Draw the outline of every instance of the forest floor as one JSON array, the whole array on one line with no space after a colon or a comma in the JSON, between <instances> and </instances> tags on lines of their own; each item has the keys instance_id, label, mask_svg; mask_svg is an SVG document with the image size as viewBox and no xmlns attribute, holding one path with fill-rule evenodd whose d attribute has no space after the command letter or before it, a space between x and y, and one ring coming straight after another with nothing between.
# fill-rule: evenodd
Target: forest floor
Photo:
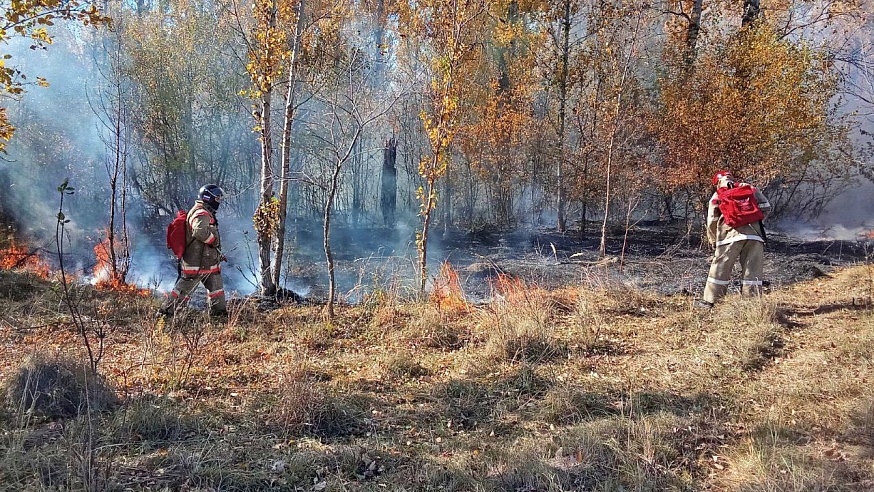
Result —
<instances>
[{"instance_id":1,"label":"forest floor","mask_svg":"<svg viewBox=\"0 0 874 492\"><path fill-rule=\"evenodd\" d=\"M5 397L0 422L0 490L203 490L614 491L625 490L862 491L874 488L874 264L860 262L777 285L760 300L730 296L710 312L691 309L692 296L585 277L575 285L544 286L529 278L496 275L486 302L468 303L455 283L449 282L427 303L406 303L384 289L367 292L356 305L339 307L335 320L326 320L319 305L293 305L263 313L249 300L233 301L228 321L215 321L194 310L167 321L154 320L158 297L75 288L80 317L71 318L59 284L28 273L0 270L0 379ZM105 334L97 379L81 366L89 360L81 332ZM644 271L637 275L646 285L657 285L663 273ZM555 264L586 261L586 257L554 257ZM770 269L782 272L779 257L771 256Z\"/></svg>"},{"instance_id":2,"label":"forest floor","mask_svg":"<svg viewBox=\"0 0 874 492\"><path fill-rule=\"evenodd\" d=\"M600 236L593 231L582 236L577 230L562 234L547 230L518 230L514 232L477 231L433 237L430 248L431 271L436 272L444 260L453 267L467 299L475 303L490 301L493 281L501 274L507 274L548 289L585 285L606 288L626 287L673 296L701 295L713 250L700 242L700 237L687 231L682 225L660 225L650 227L638 226L626 237L623 230L616 230L607 238L605 259L599 255ZM380 289L402 297L414 295L415 281L411 257L416 252L393 238L391 230L373 229L366 233L339 228L332 240L336 248L336 272L340 298L356 302ZM874 239L861 237L853 240L820 239L804 240L776 231L769 231L764 273L770 287L775 289L801 281L820 277L835 268L867 261L874 256ZM319 234L313 229L302 229L293 248L292 273L288 282L297 293L315 300L326 298L327 273Z\"/></svg>"}]
</instances>

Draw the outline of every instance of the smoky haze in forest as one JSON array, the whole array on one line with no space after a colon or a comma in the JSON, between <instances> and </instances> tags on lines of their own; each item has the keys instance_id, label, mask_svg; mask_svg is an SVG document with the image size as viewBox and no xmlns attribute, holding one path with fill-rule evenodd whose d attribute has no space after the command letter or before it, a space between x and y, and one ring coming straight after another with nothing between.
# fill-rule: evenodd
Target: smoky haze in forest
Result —
<instances>
[{"instance_id":1,"label":"smoky haze in forest","mask_svg":"<svg viewBox=\"0 0 874 492\"><path fill-rule=\"evenodd\" d=\"M46 259L55 262L57 217L60 196L56 188L66 179L76 192L64 197L64 212L70 223L66 225L65 247L68 266L89 276L96 260L93 247L104 238L109 218L108 202L110 194L107 164L113 157L106 144L107 135L99 117L98 91L104 85L89 46L72 36L64 36L47 50L31 50L26 42L13 43L11 51L15 59L25 61L29 75L47 78L50 87L29 86L28 93L9 108L19 129L0 168L0 177L4 182L3 209L13 217L30 248L39 248ZM176 265L165 246L164 229L172 217L165 211L158 211L141 194L134 183L128 182L127 220L131 246L131 267L128 280L140 286L168 291L176 278ZM248 183L248 189L204 174L200 183L217 182L226 188L227 196L217 216L222 236L223 250L230 261L222 267L227 290L248 293L257 287L257 245L250 215L256 204L253 195L253 183ZM414 215L400 213L394 228L373 234L375 218L360 218L361 228L337 227L332 242L341 259L352 267L339 269L339 284L343 292L353 290L359 283L374 280L363 273L362 268L372 269L367 258L390 257L407 266L411 261L397 259L414 253ZM304 215L294 218L289 232L291 259L284 286L304 296L323 289L325 270L320 216ZM194 202L198 185L193 184L181 206L186 208ZM381 147L366 153L370 161L381 157ZM297 195L312 193L312 187L296 186ZM321 117L316 110L310 110L302 116L313 118ZM133 171L136 160L133 149L128 158ZM434 249L434 259L439 262L439 251ZM339 217L352 222L341 210ZM248 132L245 137L255 140L254 134ZM242 125L252 125L248 118Z\"/></svg>"},{"instance_id":2,"label":"smoky haze in forest","mask_svg":"<svg viewBox=\"0 0 874 492\"><path fill-rule=\"evenodd\" d=\"M854 123L848 135L849 148L843 150L855 155L861 171L854 184L840 194L816 217L805 220L786 220L779 223L781 229L804 238L814 239L827 238L842 240L856 240L874 230L874 176L871 172L874 167L874 84L874 46L871 41L874 36L874 15L870 15L872 2L865 2L869 15L866 21L850 38L843 70L846 74L844 85L845 90L839 98L839 113L849 115Z\"/></svg>"},{"instance_id":3,"label":"smoky haze in forest","mask_svg":"<svg viewBox=\"0 0 874 492\"><path fill-rule=\"evenodd\" d=\"M39 248L46 259L56 261L56 225L60 195L56 188L66 179L75 192L64 197L63 212L70 221L65 230L67 266L89 277L96 262L94 246L104 239L109 220L109 172L106 164L114 158L104 139L108 137L99 117L99 91L103 82L92 59L91 47L72 36L65 36L47 50L30 50L28 44L19 40L10 47L16 60L26 60L27 71L32 76L38 75L49 80L49 87L29 87L28 94L10 107L13 118L19 129L0 168L5 185L2 208L12 215L30 248ZM127 218L131 252L131 268L127 279L139 286L167 290L171 288L176 276L175 262L166 248L163 227L172 219L168 214L150 218L146 215L151 209L130 181L126 186L128 191ZM244 243L244 223L220 214L225 244ZM235 269L229 268L226 274L230 288L247 291L246 283ZM197 188L190 190L189 206L196 197Z\"/></svg>"},{"instance_id":4,"label":"smoky haze in forest","mask_svg":"<svg viewBox=\"0 0 874 492\"><path fill-rule=\"evenodd\" d=\"M871 71L844 69L859 92L856 98L832 87L817 60L785 45L798 36L791 13L779 27L794 33L783 37L767 30L741 29L740 14L725 21L703 15L700 26L685 25L692 18L630 7L622 19L594 4L570 3L488 4L465 24L476 28L444 32L426 15L403 24L420 13L386 14L383 2L348 2L345 13L311 12L314 22L300 39L302 53L292 92L297 108L291 129L289 214L283 286L302 294L323 295L327 272L322 236L324 207L337 169L331 232L340 292L354 299L367 284L415 278L416 234L422 228L420 201L433 165L435 202L428 255L431 274L442 260L492 234L512 234L511 248L530 248L527 232L585 229L587 239L643 221L658 224L687 221L699 227L713 170L734 165L768 189L783 218L774 225L805 237L852 236L873 225L863 210L871 208L871 182L862 176L844 190L844 180L871 163ZM164 245L164 229L177 209L190 207L199 186L214 181L228 192L218 216L225 254L232 260L224 269L228 289L249 293L258 285L258 247L252 216L260 201L259 95L253 87L247 50L260 26L252 11L240 10L236 19L218 3L196 4L171 0L161 5L106 3L121 15L113 30L56 29L57 40L46 50L31 50L18 39L8 50L29 77L46 76L51 87L32 86L8 111L18 129L0 172L6 190L0 202L34 246L53 252L59 185L66 178L77 191L65 198L70 256L86 273L95 262L92 249L108 225L109 172L114 156L107 109L124 108L127 143L127 218L131 243L131 281L168 290L176 269ZM287 64L276 74L268 125L274 173L280 168ZM764 90L725 95L719 88L753 86L731 79L749 71L735 65L749 59L759 64ZM843 100L840 115L850 116L849 149L843 148L837 125L820 117L827 101ZM834 32L855 31L864 66L870 70L870 19L864 25L845 24ZM777 116L755 114L738 123L744 112L725 103L729 96L749 99L748 107L775 109ZM459 58L447 45L447 32L463 36L457 42L472 49ZM334 167L360 123L363 129L340 167ZM760 138L770 143L762 153L743 143ZM829 36L832 24L823 24L814 36ZM689 63L699 64L692 80L685 77ZM701 27L701 39L689 39L690 27ZM287 17L284 44L293 42ZM796 76L789 85L781 80L786 73ZM812 129L801 134L784 127ZM775 58L791 66L773 66Z\"/></svg>"}]
</instances>

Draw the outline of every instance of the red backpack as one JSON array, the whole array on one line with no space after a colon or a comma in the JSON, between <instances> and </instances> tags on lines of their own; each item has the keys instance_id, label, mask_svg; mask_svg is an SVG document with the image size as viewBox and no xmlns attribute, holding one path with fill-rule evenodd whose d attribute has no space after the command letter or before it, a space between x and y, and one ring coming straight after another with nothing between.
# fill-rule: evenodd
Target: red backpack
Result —
<instances>
[{"instance_id":1,"label":"red backpack","mask_svg":"<svg viewBox=\"0 0 874 492\"><path fill-rule=\"evenodd\" d=\"M177 259L181 259L187 246L186 242L187 214L185 211L179 210L174 218L168 226L166 236L167 242L167 246L173 253Z\"/></svg>"},{"instance_id":2,"label":"red backpack","mask_svg":"<svg viewBox=\"0 0 874 492\"><path fill-rule=\"evenodd\" d=\"M717 189L718 202L718 206L726 224L732 228L736 228L763 220L764 215L758 205L755 195L755 189L747 183L730 188L725 187Z\"/></svg>"}]
</instances>

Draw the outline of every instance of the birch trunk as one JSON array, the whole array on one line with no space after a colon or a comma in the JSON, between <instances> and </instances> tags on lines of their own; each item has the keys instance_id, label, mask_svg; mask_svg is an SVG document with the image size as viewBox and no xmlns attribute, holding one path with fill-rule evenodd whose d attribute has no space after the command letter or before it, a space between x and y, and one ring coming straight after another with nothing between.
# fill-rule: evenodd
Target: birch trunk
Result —
<instances>
[{"instance_id":1,"label":"birch trunk","mask_svg":"<svg viewBox=\"0 0 874 492\"><path fill-rule=\"evenodd\" d=\"M297 24L292 49L287 86L283 131L281 145L282 151L279 190L279 221L276 233L275 244L275 255L272 267L271 278L274 289L281 284L281 276L283 265L287 224L288 200L290 182L291 138L295 112L299 51L304 24L303 19L305 0L299 0L297 7Z\"/></svg>"},{"instance_id":2,"label":"birch trunk","mask_svg":"<svg viewBox=\"0 0 874 492\"><path fill-rule=\"evenodd\" d=\"M260 125L261 156L260 177L260 202L259 207L268 207L274 195L274 178L272 164L272 141L270 129L271 121L270 113L272 91L268 91L260 97L260 113L259 117ZM259 267L260 279L259 288L262 295L271 296L275 294L275 285L272 280L271 271L271 248L273 236L269 227L258 232L257 239L259 251Z\"/></svg>"}]
</instances>

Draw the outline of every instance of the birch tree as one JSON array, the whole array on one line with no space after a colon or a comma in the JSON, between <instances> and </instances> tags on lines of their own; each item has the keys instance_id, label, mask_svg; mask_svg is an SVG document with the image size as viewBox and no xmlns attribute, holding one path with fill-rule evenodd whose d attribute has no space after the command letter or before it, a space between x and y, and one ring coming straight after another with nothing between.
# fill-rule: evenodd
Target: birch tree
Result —
<instances>
[{"instance_id":1,"label":"birch tree","mask_svg":"<svg viewBox=\"0 0 874 492\"><path fill-rule=\"evenodd\" d=\"M286 60L290 53L287 43L287 31L279 24L286 19L291 10L290 2L282 2L278 0L255 0L252 5L253 26L248 48L248 61L246 68L253 83L248 95L255 101L252 114L255 122L254 130L258 135L260 147L259 202L253 217L254 226L257 234L259 269L259 290L262 295L271 296L275 294L276 288L273 278L271 248L280 221L281 205L275 194L274 149L272 131L272 107L274 90L282 75Z\"/></svg>"},{"instance_id":2,"label":"birch tree","mask_svg":"<svg viewBox=\"0 0 874 492\"><path fill-rule=\"evenodd\" d=\"M299 103L299 97L300 87L299 78L301 70L300 63L305 24L305 14L306 0L299 0L294 8L293 15L296 21L292 37L293 41L291 46L286 87L283 128L280 147L281 153L279 188L279 206L275 238L275 252L271 275L271 282L273 286L280 286L285 249L289 194L289 188L291 180L291 154L292 134L296 111Z\"/></svg>"},{"instance_id":3,"label":"birch tree","mask_svg":"<svg viewBox=\"0 0 874 492\"><path fill-rule=\"evenodd\" d=\"M430 146L430 155L419 163L419 172L424 184L416 191L420 205L421 227L416 239L418 254L419 294L424 299L427 279L427 260L428 244L434 211L437 205L437 183L445 177L451 160L451 148L458 130L459 118L459 101L465 77L469 76L471 63L477 54L478 42L478 25L488 6L486 0L426 0L401 6L401 30L408 35L421 37L427 41L427 49L431 51L431 62L429 80L426 90L427 107L423 108L420 115Z\"/></svg>"}]
</instances>

